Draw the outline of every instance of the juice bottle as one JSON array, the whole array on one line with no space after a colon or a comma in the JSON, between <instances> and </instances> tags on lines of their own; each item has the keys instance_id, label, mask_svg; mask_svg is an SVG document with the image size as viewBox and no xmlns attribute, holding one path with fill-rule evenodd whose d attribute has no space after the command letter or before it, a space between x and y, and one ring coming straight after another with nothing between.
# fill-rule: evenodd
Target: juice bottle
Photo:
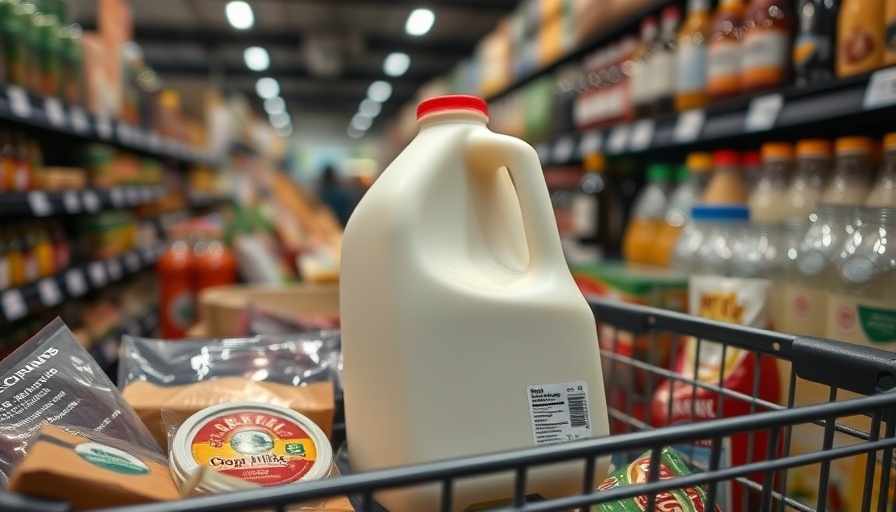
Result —
<instances>
[{"instance_id":1,"label":"juice bottle","mask_svg":"<svg viewBox=\"0 0 896 512\"><path fill-rule=\"evenodd\" d=\"M780 208L786 199L793 159L792 145L786 143L772 142L763 145L761 151L763 162L763 170L754 190L750 194L748 202L751 220L755 222L773 224L783 221L785 212Z\"/></svg>"},{"instance_id":2,"label":"juice bottle","mask_svg":"<svg viewBox=\"0 0 896 512\"><path fill-rule=\"evenodd\" d=\"M0 232L0 291L4 290L13 286L10 266L8 240L6 232Z\"/></svg>"},{"instance_id":3,"label":"juice bottle","mask_svg":"<svg viewBox=\"0 0 896 512\"><path fill-rule=\"evenodd\" d=\"M822 196L830 171L831 147L829 141L816 139L806 139L798 142L796 146L796 170L784 201L782 214L785 219L806 219Z\"/></svg>"},{"instance_id":4,"label":"juice bottle","mask_svg":"<svg viewBox=\"0 0 896 512\"><path fill-rule=\"evenodd\" d=\"M884 149L884 161L877 178L865 203L866 207L881 207L896 208L896 133L890 133L885 136L883 143Z\"/></svg>"},{"instance_id":5,"label":"juice bottle","mask_svg":"<svg viewBox=\"0 0 896 512\"><path fill-rule=\"evenodd\" d=\"M21 134L17 134L15 138L15 159L11 185L11 190L21 192L31 190L33 182L32 168L27 143L25 137Z\"/></svg>"},{"instance_id":6,"label":"juice bottle","mask_svg":"<svg viewBox=\"0 0 896 512\"><path fill-rule=\"evenodd\" d=\"M636 65L634 75L632 79L632 99L635 115L641 117L650 115L652 103L654 99L652 81L657 79L651 72L652 49L659 34L655 17L647 17L642 20L641 31L641 44L634 60Z\"/></svg>"},{"instance_id":7,"label":"juice bottle","mask_svg":"<svg viewBox=\"0 0 896 512\"><path fill-rule=\"evenodd\" d=\"M27 282L23 252L23 240L18 230L9 230L7 233L7 246L8 254L7 258L9 263L10 271L10 279L12 287L18 287L23 285Z\"/></svg>"},{"instance_id":8,"label":"juice bottle","mask_svg":"<svg viewBox=\"0 0 896 512\"><path fill-rule=\"evenodd\" d=\"M688 0L688 15L683 24L678 37L678 47L677 80L675 104L677 110L683 110L704 107L707 101L707 40L710 34L709 0Z\"/></svg>"},{"instance_id":9,"label":"juice bottle","mask_svg":"<svg viewBox=\"0 0 896 512\"><path fill-rule=\"evenodd\" d=\"M343 237L340 277L340 303L347 435L352 441L352 468L359 472L607 435L609 427L595 319L570 273L564 257L546 183L536 152L523 141L489 131L486 102L466 95L427 99L417 108L419 132L367 192L349 220ZM465 479L454 484L452 510L465 510L513 496L513 474ZM527 491L549 499L582 492L582 463L562 463L531 472L526 479ZM391 512L413 512L439 509L442 492L430 486L376 492L375 499ZM599 459L594 484L603 479L609 462ZM546 344L544 335L563 331Z\"/></svg>"},{"instance_id":10,"label":"juice bottle","mask_svg":"<svg viewBox=\"0 0 896 512\"><path fill-rule=\"evenodd\" d=\"M752 151L747 151L742 154L742 162L744 178L748 192L751 193L755 188L760 178L762 171L762 159L760 151L750 150Z\"/></svg>"},{"instance_id":11,"label":"juice bottle","mask_svg":"<svg viewBox=\"0 0 896 512\"><path fill-rule=\"evenodd\" d=\"M821 202L828 204L854 206L862 205L866 200L871 189L872 155L874 145L872 139L865 137L843 137L836 140L835 145L836 158L834 172L830 181L821 198Z\"/></svg>"},{"instance_id":12,"label":"juice bottle","mask_svg":"<svg viewBox=\"0 0 896 512\"><path fill-rule=\"evenodd\" d=\"M790 9L789 0L751 0L745 19L742 47L741 81L744 92L755 92L778 87L788 81L791 64L791 39L793 31L793 15Z\"/></svg>"},{"instance_id":13,"label":"juice bottle","mask_svg":"<svg viewBox=\"0 0 896 512\"><path fill-rule=\"evenodd\" d=\"M234 284L237 280L237 270L235 258L230 250L217 238L216 233L205 231L203 240L196 244L193 249L194 255L194 266L196 289L196 293L210 287Z\"/></svg>"},{"instance_id":14,"label":"juice bottle","mask_svg":"<svg viewBox=\"0 0 896 512\"><path fill-rule=\"evenodd\" d=\"M187 232L181 228L175 231L176 238L164 252L157 262L157 272L159 289L161 326L162 336L167 339L175 339L184 337L195 320L195 288L194 276L195 262L192 251L187 242Z\"/></svg>"},{"instance_id":15,"label":"juice bottle","mask_svg":"<svg viewBox=\"0 0 896 512\"><path fill-rule=\"evenodd\" d=\"M883 22L884 18L884 0L843 0L838 20L837 41L837 76L844 77L869 72L882 66L884 59L884 43L885 39Z\"/></svg>"},{"instance_id":16,"label":"juice bottle","mask_svg":"<svg viewBox=\"0 0 896 512\"><path fill-rule=\"evenodd\" d=\"M54 265L58 272L68 268L71 263L71 248L65 231L59 221L56 221L51 224L51 238L53 247L54 259Z\"/></svg>"},{"instance_id":17,"label":"juice bottle","mask_svg":"<svg viewBox=\"0 0 896 512\"><path fill-rule=\"evenodd\" d=\"M653 46L652 55L649 66L649 75L652 88L652 111L655 115L673 110L675 101L677 48L676 40L681 17L680 10L676 5L664 8L661 14L660 32Z\"/></svg>"},{"instance_id":18,"label":"juice bottle","mask_svg":"<svg viewBox=\"0 0 896 512\"><path fill-rule=\"evenodd\" d=\"M615 193L616 187L607 172L604 155L600 153L587 154L584 160L585 174L580 181L579 188L573 200L573 213L576 236L580 245L595 252L606 252L613 243L621 237L621 227L623 223L622 205L619 196Z\"/></svg>"},{"instance_id":19,"label":"juice bottle","mask_svg":"<svg viewBox=\"0 0 896 512\"><path fill-rule=\"evenodd\" d=\"M40 277L48 277L57 271L54 255L53 245L49 237L45 224L41 224L35 228L35 233L36 241L34 250Z\"/></svg>"},{"instance_id":20,"label":"juice bottle","mask_svg":"<svg viewBox=\"0 0 896 512\"><path fill-rule=\"evenodd\" d=\"M741 161L740 156L737 152L728 150L718 150L713 155L714 170L701 201L706 204L725 205L745 205L748 198L747 187L740 167Z\"/></svg>"},{"instance_id":21,"label":"juice bottle","mask_svg":"<svg viewBox=\"0 0 896 512\"><path fill-rule=\"evenodd\" d=\"M669 193L671 173L670 166L663 164L651 164L647 170L647 184L639 194L635 202L623 240L623 257L626 261L652 265L665 264L669 255L659 254L656 242L664 222L664 214Z\"/></svg>"},{"instance_id":22,"label":"juice bottle","mask_svg":"<svg viewBox=\"0 0 896 512\"><path fill-rule=\"evenodd\" d=\"M799 22L799 30L793 49L793 59L795 75L795 81L798 86L803 86L813 82L828 80L834 77L835 57L835 48L834 41L837 24L837 18L839 2L832 0L799 0L797 11Z\"/></svg>"},{"instance_id":23,"label":"juice bottle","mask_svg":"<svg viewBox=\"0 0 896 512\"><path fill-rule=\"evenodd\" d=\"M0 192L9 192L14 191L15 181L15 170L16 166L15 149L11 135L7 130L0 132L0 160Z\"/></svg>"},{"instance_id":24,"label":"juice bottle","mask_svg":"<svg viewBox=\"0 0 896 512\"><path fill-rule=\"evenodd\" d=\"M707 153L692 153L687 156L686 164L681 168L685 174L684 178L671 195L664 216L664 221L657 243L657 253L666 256L657 262L663 266L668 266L671 257L680 235L685 226L691 221L691 208L700 202L712 172L712 156Z\"/></svg>"},{"instance_id":25,"label":"juice bottle","mask_svg":"<svg viewBox=\"0 0 896 512\"><path fill-rule=\"evenodd\" d=\"M708 96L711 101L728 98L739 95L742 91L741 76L741 66L742 50L741 39L744 20L744 6L740 0L721 0L715 12L712 20L708 50Z\"/></svg>"}]
</instances>

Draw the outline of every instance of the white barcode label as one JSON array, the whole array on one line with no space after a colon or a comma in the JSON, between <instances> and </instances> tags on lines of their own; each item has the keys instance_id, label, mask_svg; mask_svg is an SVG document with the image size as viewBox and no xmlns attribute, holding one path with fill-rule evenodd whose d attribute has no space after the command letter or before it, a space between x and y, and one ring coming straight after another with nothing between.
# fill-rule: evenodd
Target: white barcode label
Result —
<instances>
[{"instance_id":1,"label":"white barcode label","mask_svg":"<svg viewBox=\"0 0 896 512\"><path fill-rule=\"evenodd\" d=\"M588 394L587 383L583 381L576 382L533 386L527 387L527 397L534 440L536 445L562 443L591 437L591 425L590 412L588 408Z\"/></svg>"}]
</instances>

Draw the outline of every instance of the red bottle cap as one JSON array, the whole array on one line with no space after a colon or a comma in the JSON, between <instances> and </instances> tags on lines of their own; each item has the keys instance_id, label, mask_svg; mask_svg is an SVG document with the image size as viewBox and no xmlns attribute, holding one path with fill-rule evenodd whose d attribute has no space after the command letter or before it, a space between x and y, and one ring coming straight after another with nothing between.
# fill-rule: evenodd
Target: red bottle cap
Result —
<instances>
[{"instance_id":1,"label":"red bottle cap","mask_svg":"<svg viewBox=\"0 0 896 512\"><path fill-rule=\"evenodd\" d=\"M423 101L418 105L417 112L417 119L419 120L424 116L436 112L464 110L478 112L488 117L488 107L485 101L478 97L467 95L446 95L428 99Z\"/></svg>"},{"instance_id":2,"label":"red bottle cap","mask_svg":"<svg viewBox=\"0 0 896 512\"><path fill-rule=\"evenodd\" d=\"M714 164L717 166L739 166L741 162L741 158L738 152L730 150L719 150L714 152L713 157Z\"/></svg>"}]
</instances>

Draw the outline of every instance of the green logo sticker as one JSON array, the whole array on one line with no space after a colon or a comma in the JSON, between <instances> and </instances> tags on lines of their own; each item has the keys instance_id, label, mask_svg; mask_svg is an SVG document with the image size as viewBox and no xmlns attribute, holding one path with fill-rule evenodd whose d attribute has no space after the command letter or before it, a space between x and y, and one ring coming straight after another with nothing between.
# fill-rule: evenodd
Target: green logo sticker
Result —
<instances>
[{"instance_id":1,"label":"green logo sticker","mask_svg":"<svg viewBox=\"0 0 896 512\"><path fill-rule=\"evenodd\" d=\"M859 305L857 307L859 317L863 330L870 341L876 343L883 343L896 342L896 310L880 309Z\"/></svg>"},{"instance_id":2,"label":"green logo sticker","mask_svg":"<svg viewBox=\"0 0 896 512\"><path fill-rule=\"evenodd\" d=\"M75 452L85 460L99 467L124 474L133 475L141 475L150 473L150 469L145 463L134 456L122 450L98 443L85 443L75 446Z\"/></svg>"},{"instance_id":3,"label":"green logo sticker","mask_svg":"<svg viewBox=\"0 0 896 512\"><path fill-rule=\"evenodd\" d=\"M291 455L306 456L304 445L301 443L290 443L285 445L285 450L287 454Z\"/></svg>"}]
</instances>

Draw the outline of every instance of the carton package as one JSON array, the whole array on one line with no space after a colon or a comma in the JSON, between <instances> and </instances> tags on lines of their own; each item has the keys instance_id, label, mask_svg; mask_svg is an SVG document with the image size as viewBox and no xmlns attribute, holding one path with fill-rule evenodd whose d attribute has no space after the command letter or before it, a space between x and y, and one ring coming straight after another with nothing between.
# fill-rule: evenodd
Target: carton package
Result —
<instances>
[{"instance_id":1,"label":"carton package","mask_svg":"<svg viewBox=\"0 0 896 512\"><path fill-rule=\"evenodd\" d=\"M90 438L72 434L56 426L45 424L30 445L27 455L13 470L8 486L8 490L36 497L69 502L73 510L85 510L179 499L180 493L172 479L165 459L125 442L108 439L95 433L87 434Z\"/></svg>"}]
</instances>

